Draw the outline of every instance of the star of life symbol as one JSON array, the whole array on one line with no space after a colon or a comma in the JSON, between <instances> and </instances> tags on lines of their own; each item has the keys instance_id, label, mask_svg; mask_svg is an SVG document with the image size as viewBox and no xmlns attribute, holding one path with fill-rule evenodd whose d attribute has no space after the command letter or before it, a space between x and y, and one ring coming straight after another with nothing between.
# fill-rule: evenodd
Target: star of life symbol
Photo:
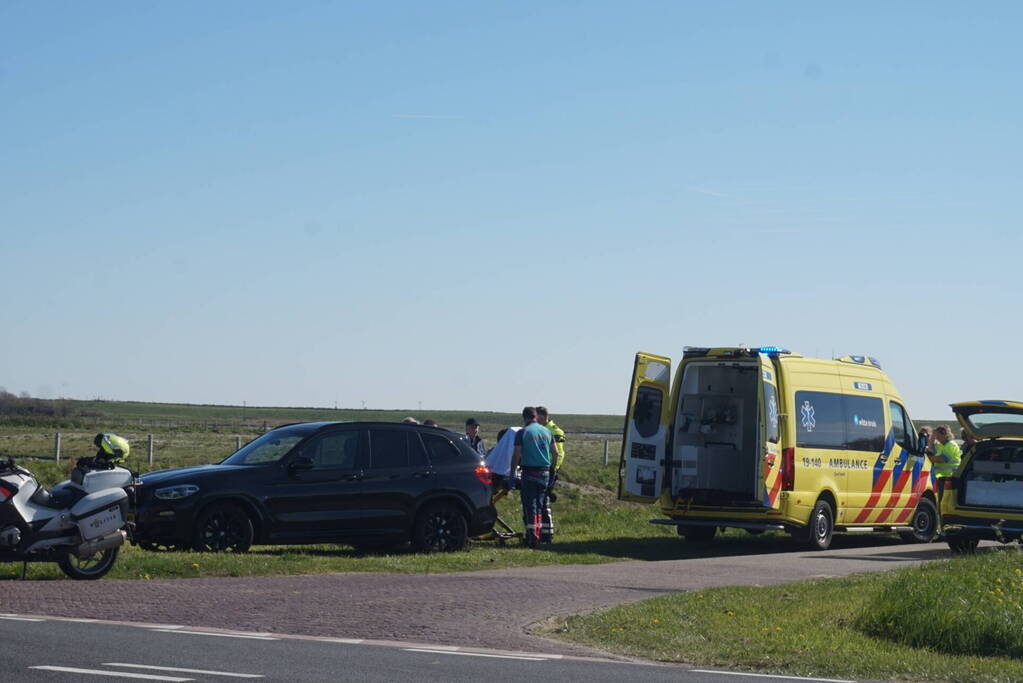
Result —
<instances>
[{"instance_id":1,"label":"star of life symbol","mask_svg":"<svg viewBox=\"0 0 1023 683\"><path fill-rule=\"evenodd\" d=\"M802 419L801 420L802 426L810 433L816 425L815 418L815 412L813 407L808 400L804 400L801 410Z\"/></svg>"},{"instance_id":2,"label":"star of life symbol","mask_svg":"<svg viewBox=\"0 0 1023 683\"><path fill-rule=\"evenodd\" d=\"M778 419L778 410L777 401L773 395L769 397L768 408L768 416L770 424L775 424Z\"/></svg>"}]
</instances>

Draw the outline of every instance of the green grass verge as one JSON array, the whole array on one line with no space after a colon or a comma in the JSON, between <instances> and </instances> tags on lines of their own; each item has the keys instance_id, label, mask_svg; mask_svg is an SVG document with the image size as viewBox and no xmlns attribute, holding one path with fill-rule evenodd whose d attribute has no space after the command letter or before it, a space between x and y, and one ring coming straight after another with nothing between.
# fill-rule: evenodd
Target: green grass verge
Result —
<instances>
[{"instance_id":1,"label":"green grass verge","mask_svg":"<svg viewBox=\"0 0 1023 683\"><path fill-rule=\"evenodd\" d=\"M1013 547L999 552L985 552L976 556L928 564L912 571L900 573L887 582L857 619L855 626L866 633L915 647L926 647L950 654L963 654L1023 658L1023 554Z\"/></svg>"},{"instance_id":2,"label":"green grass verge","mask_svg":"<svg viewBox=\"0 0 1023 683\"><path fill-rule=\"evenodd\" d=\"M1007 681L1023 679L1023 663L1017 658L1022 640L1020 574L1023 556L1015 550L944 561L891 572L767 587L725 588L665 596L588 615L566 618L542 627L543 634L627 655L663 661L777 674L891 680ZM926 649L937 645L956 654Z\"/></svg>"}]
</instances>

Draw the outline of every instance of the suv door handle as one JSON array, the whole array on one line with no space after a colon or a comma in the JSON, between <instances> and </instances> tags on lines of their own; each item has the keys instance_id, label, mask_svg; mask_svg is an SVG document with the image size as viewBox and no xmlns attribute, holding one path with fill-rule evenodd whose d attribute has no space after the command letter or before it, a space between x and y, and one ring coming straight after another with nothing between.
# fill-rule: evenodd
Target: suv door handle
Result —
<instances>
[{"instance_id":1,"label":"suv door handle","mask_svg":"<svg viewBox=\"0 0 1023 683\"><path fill-rule=\"evenodd\" d=\"M432 471L419 471L412 474L413 478L423 478L428 477L432 475Z\"/></svg>"},{"instance_id":2,"label":"suv door handle","mask_svg":"<svg viewBox=\"0 0 1023 683\"><path fill-rule=\"evenodd\" d=\"M340 478L341 481L361 481L365 477L360 473L355 474L350 474L342 475Z\"/></svg>"}]
</instances>

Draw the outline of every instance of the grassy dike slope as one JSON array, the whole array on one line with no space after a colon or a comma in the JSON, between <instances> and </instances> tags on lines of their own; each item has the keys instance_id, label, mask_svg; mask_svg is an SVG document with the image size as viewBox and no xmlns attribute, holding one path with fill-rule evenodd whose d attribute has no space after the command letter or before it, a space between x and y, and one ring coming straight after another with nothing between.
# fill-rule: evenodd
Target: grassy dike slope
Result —
<instances>
[{"instance_id":1,"label":"grassy dike slope","mask_svg":"<svg viewBox=\"0 0 1023 683\"><path fill-rule=\"evenodd\" d=\"M1023 554L1015 549L1001 549L971 557L957 558L891 572L767 587L725 588L669 595L584 616L569 617L543 627L544 634L622 654L663 661L777 674L887 680L1023 681Z\"/></svg>"}]
</instances>

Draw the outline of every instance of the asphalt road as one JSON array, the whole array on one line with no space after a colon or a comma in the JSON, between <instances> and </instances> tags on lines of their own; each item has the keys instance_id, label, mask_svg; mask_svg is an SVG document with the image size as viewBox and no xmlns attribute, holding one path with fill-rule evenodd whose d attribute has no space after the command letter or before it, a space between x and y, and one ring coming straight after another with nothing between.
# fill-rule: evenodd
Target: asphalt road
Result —
<instances>
[{"instance_id":1,"label":"asphalt road","mask_svg":"<svg viewBox=\"0 0 1023 683\"><path fill-rule=\"evenodd\" d=\"M605 655L577 645L540 638L529 633L529 625L554 615L576 613L671 592L731 585L764 585L890 569L950 556L945 544L870 546L861 541L843 540L844 547L823 552L800 551L745 555L725 555L681 560L542 567L430 575L361 574L137 581L105 580L94 582L13 580L0 582L0 614L92 618L122 622L157 623L271 633L413 643L584 656Z\"/></svg>"},{"instance_id":2,"label":"asphalt road","mask_svg":"<svg viewBox=\"0 0 1023 683\"><path fill-rule=\"evenodd\" d=\"M126 626L41 619L37 621L0 617L0 640L3 652L2 677L4 681L75 682L90 680L155 681L348 681L398 683L417 681L470 682L512 680L550 680L562 683L597 683L630 680L708 683L764 682L765 677L712 672L683 667L565 658L534 653L503 653L397 644L388 647L319 639L279 637L267 634L194 631L179 628ZM828 679L790 679L774 676L774 680L824 680Z\"/></svg>"}]
</instances>

